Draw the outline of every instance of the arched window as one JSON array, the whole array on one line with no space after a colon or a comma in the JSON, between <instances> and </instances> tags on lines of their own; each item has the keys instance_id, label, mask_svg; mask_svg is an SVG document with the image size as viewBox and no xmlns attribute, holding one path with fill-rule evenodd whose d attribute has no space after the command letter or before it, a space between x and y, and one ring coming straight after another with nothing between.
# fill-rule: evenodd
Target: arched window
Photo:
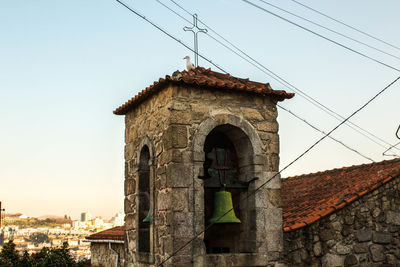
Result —
<instances>
[{"instance_id":1,"label":"arched window","mask_svg":"<svg viewBox=\"0 0 400 267\"><path fill-rule=\"evenodd\" d=\"M223 190L231 193L232 201L236 217L243 223L215 223L208 229L205 232L204 240L207 253L237 253L242 252L243 245L239 243L244 242L242 232L245 230L247 223L243 218L246 214L242 211L244 207L245 203L240 203L240 198L247 190L247 184L240 181L239 176L238 156L234 144L229 136L230 127L219 126L212 130L206 138L204 148L205 155L204 170L204 219L206 228L211 224L210 220L215 214L216 206L224 204L216 202L216 192Z\"/></svg>"},{"instance_id":2,"label":"arched window","mask_svg":"<svg viewBox=\"0 0 400 267\"><path fill-rule=\"evenodd\" d=\"M139 176L138 191L139 195L138 199L139 203L138 224L138 244L139 252L150 252L150 225L149 218L151 218L150 201L150 168L149 163L150 157L149 148L145 145L140 152L138 176Z\"/></svg>"}]
</instances>

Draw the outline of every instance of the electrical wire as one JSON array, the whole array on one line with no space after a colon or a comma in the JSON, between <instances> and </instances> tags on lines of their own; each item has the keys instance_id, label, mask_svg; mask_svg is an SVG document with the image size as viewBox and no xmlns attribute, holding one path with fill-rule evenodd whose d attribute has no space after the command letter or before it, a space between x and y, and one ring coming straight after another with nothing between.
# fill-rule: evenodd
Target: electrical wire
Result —
<instances>
[{"instance_id":1,"label":"electrical wire","mask_svg":"<svg viewBox=\"0 0 400 267\"><path fill-rule=\"evenodd\" d=\"M267 184L274 178L276 177L282 172L288 168L296 162L310 151L317 145L321 142L341 126L348 120L359 112L363 109L370 103L399 80L400 76L393 81L380 91L354 112L344 120L337 125L322 137L319 139L312 145L302 153L283 168L262 184L246 196L245 199L247 199ZM215 223L211 223L203 230L198 233L191 239L176 250L157 266L161 266L167 261L177 254L181 250L196 239L200 235L209 229ZM234 205L234 206L215 220L218 221L227 214L238 207Z\"/></svg>"},{"instance_id":2,"label":"electrical wire","mask_svg":"<svg viewBox=\"0 0 400 267\"><path fill-rule=\"evenodd\" d=\"M321 133L325 135L326 133L310 123L293 112L291 110L287 109L279 104L277 104L277 106L290 114L298 119L302 121L308 125L312 128ZM346 148L354 152L364 158L372 162L376 162L374 160L364 155L360 152L355 149L354 149L347 145L343 142L331 136L328 136L329 138L345 147Z\"/></svg>"},{"instance_id":3,"label":"electrical wire","mask_svg":"<svg viewBox=\"0 0 400 267\"><path fill-rule=\"evenodd\" d=\"M193 49L188 45L168 32L160 26L148 19L143 15L136 10L130 7L126 4L119 0L116 0L116 1L129 10L152 25L153 26L165 34L169 37L176 41L189 50L193 52L195 52L194 49ZM226 73L228 73L226 71L216 64L201 54L199 53L197 53L199 56L220 70Z\"/></svg>"},{"instance_id":4,"label":"electrical wire","mask_svg":"<svg viewBox=\"0 0 400 267\"><path fill-rule=\"evenodd\" d=\"M343 37L358 43L382 53L392 57L400 60L400 57L397 56L382 50L366 43L358 40L347 35L341 33L337 31L331 29L327 27L308 19L303 17L279 7L264 0L258 0L261 2L268 5L273 7L281 11L312 24L319 27L329 31Z\"/></svg>"},{"instance_id":5,"label":"electrical wire","mask_svg":"<svg viewBox=\"0 0 400 267\"><path fill-rule=\"evenodd\" d=\"M397 68L383 62L367 55L360 52L354 49L340 43L322 35L305 27L298 24L292 21L274 13L254 3L247 0L240 0L242 1L265 12L270 14L287 22L300 28L317 36L328 41L341 47L347 50L357 54L361 56L377 63L393 70L400 72L400 69Z\"/></svg>"},{"instance_id":6,"label":"electrical wire","mask_svg":"<svg viewBox=\"0 0 400 267\"><path fill-rule=\"evenodd\" d=\"M347 27L360 33L374 39L383 43L396 49L400 50L400 48L399 47L389 43L368 33L367 33L341 21L332 17L317 10L311 7L299 2L295 0L290 0L297 4L302 6L323 16L332 20L338 23Z\"/></svg>"},{"instance_id":7,"label":"electrical wire","mask_svg":"<svg viewBox=\"0 0 400 267\"><path fill-rule=\"evenodd\" d=\"M326 113L339 121L340 121L346 118L323 104L309 95L266 67L261 63L249 55L217 32L203 21L201 19L197 19L201 24L206 27L220 38L244 55L240 54L225 44L208 33L206 33L210 38L217 42L221 45L246 61L282 85L296 92L307 101L318 108L322 110ZM387 146L394 148L400 151L400 149L393 146L381 138L366 130L351 121L347 121L346 125L366 138L385 149L387 149ZM187 19L165 4L159 0L156 1L187 22L193 23ZM189 11L175 1L173 0L169 0L174 4L188 14L188 15L193 16ZM383 145L370 137L371 136L383 143L388 146Z\"/></svg>"},{"instance_id":8,"label":"electrical wire","mask_svg":"<svg viewBox=\"0 0 400 267\"><path fill-rule=\"evenodd\" d=\"M344 120L340 123L318 140L306 150L293 160L287 165L282 169L257 188L245 197L247 198L254 194L278 175L296 162L310 151L317 145L330 135L330 134L336 130L352 117L359 112L400 79L400 76L380 91L373 97ZM158 29L173 39L186 47L190 50L194 52L191 48L175 37L167 32L159 26L152 22L135 10L131 8L119 0L115 0L119 3L138 16L145 20ZM182 249L190 243L201 234L214 224L213 223L199 233L195 235L195 237L190 240L174 252L161 262L159 266L161 266L167 261L175 255ZM212 64L217 67L212 61L202 56L201 57ZM219 219L232 210L232 209L221 215ZM218 67L222 72L228 73L222 69Z\"/></svg>"}]
</instances>

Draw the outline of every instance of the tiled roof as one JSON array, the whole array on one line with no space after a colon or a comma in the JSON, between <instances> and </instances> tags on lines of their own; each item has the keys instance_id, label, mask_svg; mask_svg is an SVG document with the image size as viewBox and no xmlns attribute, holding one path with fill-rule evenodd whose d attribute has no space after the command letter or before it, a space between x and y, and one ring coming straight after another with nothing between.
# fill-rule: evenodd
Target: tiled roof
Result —
<instances>
[{"instance_id":1,"label":"tiled roof","mask_svg":"<svg viewBox=\"0 0 400 267\"><path fill-rule=\"evenodd\" d=\"M124 239L124 226L119 226L99 232L86 237L86 239L90 241L101 240L118 240L123 241Z\"/></svg>"},{"instance_id":2,"label":"tiled roof","mask_svg":"<svg viewBox=\"0 0 400 267\"><path fill-rule=\"evenodd\" d=\"M339 209L396 177L400 177L400 158L376 163L347 167L321 172L282 179L282 189L281 194L282 198L283 220L284 231L290 231L308 225L325 216Z\"/></svg>"},{"instance_id":3,"label":"tiled roof","mask_svg":"<svg viewBox=\"0 0 400 267\"><path fill-rule=\"evenodd\" d=\"M150 86L143 90L130 100L115 110L114 114L119 115L123 115L148 97L167 85L171 83L180 84L196 85L203 87L209 87L229 90L244 91L258 94L271 96L275 98L279 101L292 98L295 94L279 90L273 90L268 83L265 84L235 77L229 75L216 72L200 67L198 67L191 71L177 71L172 74L172 76L167 75L165 78L161 78Z\"/></svg>"}]
</instances>

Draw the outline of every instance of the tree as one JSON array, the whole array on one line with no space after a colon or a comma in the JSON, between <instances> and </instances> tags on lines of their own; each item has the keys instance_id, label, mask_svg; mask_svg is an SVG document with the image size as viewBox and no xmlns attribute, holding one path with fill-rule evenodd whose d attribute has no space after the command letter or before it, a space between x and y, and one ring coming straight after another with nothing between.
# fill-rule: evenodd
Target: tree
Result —
<instances>
[{"instance_id":1,"label":"tree","mask_svg":"<svg viewBox=\"0 0 400 267\"><path fill-rule=\"evenodd\" d=\"M31 255L26 251L20 256L15 249L15 245L12 240L3 246L2 252L1 250L0 255L0 267L79 267L90 266L90 262L86 260L78 262L75 262L69 251L67 243L63 243L63 247L59 248L44 248L39 252Z\"/></svg>"},{"instance_id":2,"label":"tree","mask_svg":"<svg viewBox=\"0 0 400 267\"><path fill-rule=\"evenodd\" d=\"M30 236L29 240L34 243L35 247L36 246L41 243L46 243L50 241L47 235L43 233L35 233Z\"/></svg>"}]
</instances>

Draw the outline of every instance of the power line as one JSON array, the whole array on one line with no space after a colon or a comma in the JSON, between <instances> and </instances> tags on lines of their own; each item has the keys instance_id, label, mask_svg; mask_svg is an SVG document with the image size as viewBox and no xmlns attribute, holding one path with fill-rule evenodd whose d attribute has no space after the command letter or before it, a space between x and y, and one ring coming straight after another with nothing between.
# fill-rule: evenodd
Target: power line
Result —
<instances>
[{"instance_id":1,"label":"power line","mask_svg":"<svg viewBox=\"0 0 400 267\"><path fill-rule=\"evenodd\" d=\"M270 181L282 172L288 168L301 158L338 128L368 105L370 103L400 79L400 76L397 78L383 89L380 91L373 97L363 105L335 127L316 142L306 150L278 172L257 188L251 193L247 195L246 199L247 198L254 194L264 186ZM164 30L159 26L149 20L135 10L118 0L115 0L132 12L145 20L158 29L190 50L193 51L190 47L185 44L175 37ZM213 223L208 227L197 234L187 243L186 243L161 262L160 266L172 257L178 252L191 242L206 230L213 225ZM212 61L202 56L201 57L212 64L217 67ZM229 209L225 214L221 215L217 221L230 211ZM218 67L222 72L228 73L222 69Z\"/></svg>"},{"instance_id":2,"label":"power line","mask_svg":"<svg viewBox=\"0 0 400 267\"><path fill-rule=\"evenodd\" d=\"M358 32L367 36L383 43L396 49L400 50L400 48L383 40L372 35L356 28L339 20L334 18L315 9L311 7L299 2L295 0L290 0L302 6L319 14L336 22L345 26Z\"/></svg>"},{"instance_id":3,"label":"power line","mask_svg":"<svg viewBox=\"0 0 400 267\"><path fill-rule=\"evenodd\" d=\"M116 1L129 10L152 25L153 26L168 36L179 43L186 48L193 52L195 52L190 46L185 43L168 32L160 26L156 24L148 19L143 15L136 10L130 7L121 1L120 0L116 0ZM198 54L199 56L217 68L222 71L226 73L226 71L216 64L210 60L199 53Z\"/></svg>"},{"instance_id":4,"label":"power line","mask_svg":"<svg viewBox=\"0 0 400 267\"><path fill-rule=\"evenodd\" d=\"M266 181L253 191L251 193L247 194L246 199L255 194L259 190L267 184L273 179L296 162L310 151L317 145L330 135L330 134L336 130L352 117L358 113L381 94L389 88L400 79L400 76L399 76L387 86L381 90L374 96L344 120L337 125L331 130L318 140L312 145L282 169ZM199 236L210 228L215 223L212 223L203 230L198 233L191 239L180 247L159 264L158 266L162 266L164 263L170 259ZM218 221L227 214L235 208L237 208L237 204L215 220Z\"/></svg>"},{"instance_id":5,"label":"power line","mask_svg":"<svg viewBox=\"0 0 400 267\"><path fill-rule=\"evenodd\" d=\"M302 121L308 125L312 128L319 132L323 134L327 134L326 133L310 123L293 112L278 104L277 105L278 107L284 110L298 119ZM341 141L331 136L327 136L331 139L340 144L346 148L354 152L364 158L371 161L371 162L375 162L374 160L364 155L360 152L355 149L352 148Z\"/></svg>"},{"instance_id":6,"label":"power line","mask_svg":"<svg viewBox=\"0 0 400 267\"><path fill-rule=\"evenodd\" d=\"M371 57L356 50L340 43L322 35L305 27L298 24L292 21L274 13L262 7L247 0L240 0L259 9L274 16L283 20L302 29L315 35L319 37L337 45L361 56L371 60L377 63L397 71L398 72L400 72L400 69L397 68Z\"/></svg>"},{"instance_id":7,"label":"power line","mask_svg":"<svg viewBox=\"0 0 400 267\"><path fill-rule=\"evenodd\" d=\"M258 0L281 11L296 17L300 19L308 22L319 27L334 33L338 35L358 43L370 48L387 55L400 60L400 57L397 56L387 52L368 44L346 35L339 32L331 29L327 27L308 19L286 10L268 2L264 0Z\"/></svg>"},{"instance_id":8,"label":"power line","mask_svg":"<svg viewBox=\"0 0 400 267\"><path fill-rule=\"evenodd\" d=\"M199 18L198 21L219 37L238 51L244 55L240 54L231 48L208 33L207 34L208 36L217 42L261 71L279 83L288 88L296 92L307 101L318 108L322 110L326 113L339 121L340 121L346 118L344 117L323 104L306 93L300 89L293 85L283 78L266 67L261 63L249 55L217 32L211 27L201 20ZM354 123L349 121L345 124L352 129L368 139L374 143L386 149L387 147L378 142L370 137L371 136L390 147L396 149L400 151L400 149L396 147L370 132L366 130ZM159 0L155 0L159 3L177 15L184 20L190 23L191 22L171 8L166 5ZM190 12L173 0L169 0L181 9L188 14L192 16ZM247 60L248 57L251 61Z\"/></svg>"}]
</instances>

